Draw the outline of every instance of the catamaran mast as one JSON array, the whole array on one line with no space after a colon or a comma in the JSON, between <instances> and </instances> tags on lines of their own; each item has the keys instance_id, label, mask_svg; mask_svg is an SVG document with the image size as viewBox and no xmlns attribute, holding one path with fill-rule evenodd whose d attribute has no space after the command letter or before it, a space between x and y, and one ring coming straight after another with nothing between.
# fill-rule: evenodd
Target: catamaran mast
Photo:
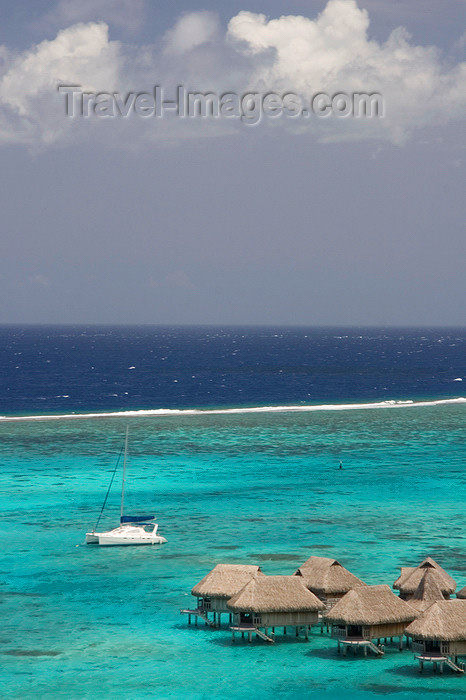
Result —
<instances>
[{"instance_id":1,"label":"catamaran mast","mask_svg":"<svg viewBox=\"0 0 466 700\"><path fill-rule=\"evenodd\" d=\"M128 434L129 428L127 425L126 429L125 444L124 454L123 471L122 486L121 501L120 524L124 514L124 498L125 482L126 466L128 447Z\"/></svg>"}]
</instances>

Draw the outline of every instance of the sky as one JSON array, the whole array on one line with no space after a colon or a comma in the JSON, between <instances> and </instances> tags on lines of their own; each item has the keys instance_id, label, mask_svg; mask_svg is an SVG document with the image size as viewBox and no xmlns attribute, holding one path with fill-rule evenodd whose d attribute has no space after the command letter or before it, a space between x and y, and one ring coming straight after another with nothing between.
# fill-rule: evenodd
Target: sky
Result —
<instances>
[{"instance_id":1,"label":"sky","mask_svg":"<svg viewBox=\"0 0 466 700\"><path fill-rule=\"evenodd\" d=\"M466 111L465 0L287 0L184 0L167 3L159 0L0 0L0 323L89 324L343 325L364 326L465 326L465 117ZM154 86L165 101L174 101L178 91L210 94L226 103L218 116L182 116L162 106L156 115ZM353 94L379 96L376 114L355 116L351 110ZM286 94L308 112L303 116L288 108ZM326 117L318 110L330 104Z\"/></svg>"}]
</instances>

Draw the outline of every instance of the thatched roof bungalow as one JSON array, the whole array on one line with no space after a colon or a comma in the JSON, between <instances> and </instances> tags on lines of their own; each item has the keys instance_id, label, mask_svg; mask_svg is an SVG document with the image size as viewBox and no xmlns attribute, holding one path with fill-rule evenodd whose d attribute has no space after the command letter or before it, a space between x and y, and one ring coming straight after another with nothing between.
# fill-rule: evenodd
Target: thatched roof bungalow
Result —
<instances>
[{"instance_id":1,"label":"thatched roof bungalow","mask_svg":"<svg viewBox=\"0 0 466 700\"><path fill-rule=\"evenodd\" d=\"M252 632L262 629L266 632L258 635L271 641L274 639L268 637L268 629L272 627L272 634L276 627L284 627L285 634L287 626L294 626L298 637L300 627L304 627L306 638L308 638L309 628L318 622L318 612L326 607L313 593L308 590L300 578L293 576L276 576L255 576L237 593L228 602L228 607L234 615L232 628L234 637L234 631L248 632L250 641Z\"/></svg>"},{"instance_id":2,"label":"thatched roof bungalow","mask_svg":"<svg viewBox=\"0 0 466 700\"><path fill-rule=\"evenodd\" d=\"M194 586L191 592L197 599L197 608L193 610L186 609L181 611L189 615L189 622L193 614L197 623L197 617L200 617L210 624L209 613L213 612L213 625L220 624L222 613L231 613L227 607L227 601L255 576L263 576L260 567L255 565L221 564L217 564L199 583Z\"/></svg>"},{"instance_id":3,"label":"thatched roof bungalow","mask_svg":"<svg viewBox=\"0 0 466 700\"><path fill-rule=\"evenodd\" d=\"M458 656L466 656L466 599L453 599L447 601L443 600L435 602L419 617L408 625L404 633L412 638L413 651L419 654L418 658L421 664L421 670L424 661L443 662L449 659L452 663L447 664L457 671L462 671L461 667L456 667Z\"/></svg>"},{"instance_id":4,"label":"thatched roof bungalow","mask_svg":"<svg viewBox=\"0 0 466 700\"><path fill-rule=\"evenodd\" d=\"M432 605L434 602L444 600L444 596L439 584L438 579L432 568L427 568L425 569L418 587L409 601L410 606L422 612Z\"/></svg>"},{"instance_id":5,"label":"thatched roof bungalow","mask_svg":"<svg viewBox=\"0 0 466 700\"><path fill-rule=\"evenodd\" d=\"M328 610L349 591L358 586L366 586L366 584L340 564L337 560L325 557L311 556L308 560L301 565L295 573L296 576L301 576L307 588L326 604Z\"/></svg>"},{"instance_id":6,"label":"thatched roof bungalow","mask_svg":"<svg viewBox=\"0 0 466 700\"><path fill-rule=\"evenodd\" d=\"M458 599L466 599L466 586L459 591L458 591L456 595Z\"/></svg>"},{"instance_id":7,"label":"thatched roof bungalow","mask_svg":"<svg viewBox=\"0 0 466 700\"><path fill-rule=\"evenodd\" d=\"M400 575L393 585L393 588L400 591L400 597L405 600L409 600L414 594L420 583L425 570L430 569L435 578L444 598L447 599L453 594L456 588L456 583L439 564L430 557L428 557L416 567L402 567Z\"/></svg>"},{"instance_id":8,"label":"thatched roof bungalow","mask_svg":"<svg viewBox=\"0 0 466 700\"><path fill-rule=\"evenodd\" d=\"M415 609L402 600L393 593L388 585L377 585L373 586L360 586L349 591L323 618L332 625L332 636L344 645L345 653L347 646L363 646L366 654L368 648L377 653L382 653L371 641L375 639L388 638L399 637L401 650L404 630L409 622L413 621L418 614Z\"/></svg>"},{"instance_id":9,"label":"thatched roof bungalow","mask_svg":"<svg viewBox=\"0 0 466 700\"><path fill-rule=\"evenodd\" d=\"M191 593L206 604L210 599L210 609L218 609L227 610L226 604L228 600L248 583L252 577L259 575L263 575L259 566L253 565L225 564L217 564L200 582L193 587ZM214 607L219 604L219 607Z\"/></svg>"}]
</instances>

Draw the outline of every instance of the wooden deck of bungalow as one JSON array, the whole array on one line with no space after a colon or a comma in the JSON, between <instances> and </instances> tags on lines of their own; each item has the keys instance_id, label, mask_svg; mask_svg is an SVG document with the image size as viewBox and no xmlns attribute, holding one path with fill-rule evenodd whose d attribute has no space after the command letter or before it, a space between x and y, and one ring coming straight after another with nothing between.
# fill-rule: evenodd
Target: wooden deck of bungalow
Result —
<instances>
[{"instance_id":1,"label":"wooden deck of bungalow","mask_svg":"<svg viewBox=\"0 0 466 700\"><path fill-rule=\"evenodd\" d=\"M375 645L372 640L359 637L346 637L337 639L338 645L338 653L340 653L340 645L343 645L343 655L346 655L349 647L353 648L353 653L356 653L357 648L363 648L365 657L367 655L367 651L370 650L378 656L384 655L384 651L381 645Z\"/></svg>"},{"instance_id":2,"label":"wooden deck of bungalow","mask_svg":"<svg viewBox=\"0 0 466 700\"><path fill-rule=\"evenodd\" d=\"M377 644L368 635L362 636L347 634L346 630L333 626L331 634L332 638L337 640L338 648L338 653L341 653L340 649L340 645L343 645L343 655L346 655L348 647L352 647L355 654L357 647L364 649L364 655L367 656L367 651L369 650L379 656L384 655L384 646L390 643L393 643L393 637L383 637L377 638ZM401 636L398 643L399 650L402 651L403 645L403 637Z\"/></svg>"},{"instance_id":3,"label":"wooden deck of bungalow","mask_svg":"<svg viewBox=\"0 0 466 700\"><path fill-rule=\"evenodd\" d=\"M181 609L180 614L188 614L188 624L191 624L191 618L194 617L194 623L196 627L198 623L198 618L204 619L205 624L213 627L220 626L220 614L214 614L213 620L209 619L207 610L200 608L193 609Z\"/></svg>"},{"instance_id":4,"label":"wooden deck of bungalow","mask_svg":"<svg viewBox=\"0 0 466 700\"><path fill-rule=\"evenodd\" d=\"M245 622L232 625L229 626L232 631L232 641L235 642L235 632L241 632L242 638L246 633L248 636L248 641L252 642L252 634L254 634L265 641L271 642L275 642L275 627L273 627L271 632L269 635L269 628L265 626L264 631L255 624L253 623ZM305 640L309 642L310 625L290 625L295 628L295 636L299 637L301 631L304 631ZM288 627L284 625L283 630L284 635L286 636Z\"/></svg>"},{"instance_id":5,"label":"wooden deck of bungalow","mask_svg":"<svg viewBox=\"0 0 466 700\"><path fill-rule=\"evenodd\" d=\"M415 657L419 660L420 669L419 670L421 674L423 671L425 662L431 662L433 665L433 671L437 672L438 669L442 675L445 664L447 666L457 673L465 673L465 664L460 662L459 664L455 663L452 659L439 653L429 652L425 652Z\"/></svg>"},{"instance_id":6,"label":"wooden deck of bungalow","mask_svg":"<svg viewBox=\"0 0 466 700\"><path fill-rule=\"evenodd\" d=\"M246 633L248 636L248 642L251 643L253 633L262 639L271 643L275 643L275 632L273 631L271 636L264 632L263 632L252 623L238 623L240 624L229 626L232 631L232 641L235 642L235 632L241 632L242 638Z\"/></svg>"}]
</instances>

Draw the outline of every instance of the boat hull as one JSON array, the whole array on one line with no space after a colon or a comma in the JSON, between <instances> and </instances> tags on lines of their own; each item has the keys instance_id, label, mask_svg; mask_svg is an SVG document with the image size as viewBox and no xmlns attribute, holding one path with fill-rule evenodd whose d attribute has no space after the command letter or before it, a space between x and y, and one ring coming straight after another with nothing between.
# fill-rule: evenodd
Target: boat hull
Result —
<instances>
[{"instance_id":1,"label":"boat hull","mask_svg":"<svg viewBox=\"0 0 466 700\"><path fill-rule=\"evenodd\" d=\"M86 533L86 543L89 544L98 544L99 542L99 538L97 534L93 533Z\"/></svg>"},{"instance_id":2,"label":"boat hull","mask_svg":"<svg viewBox=\"0 0 466 700\"><path fill-rule=\"evenodd\" d=\"M97 544L101 546L130 546L153 545L158 545L166 543L167 539L157 533L157 525L155 525L153 531L147 531L142 527L128 525L120 527L110 531L102 533L86 533L86 544Z\"/></svg>"},{"instance_id":3,"label":"boat hull","mask_svg":"<svg viewBox=\"0 0 466 700\"><path fill-rule=\"evenodd\" d=\"M98 538L99 540L98 544L102 546L131 546L152 545L163 544L168 540L160 536L153 538L147 539L139 538L111 537L107 537L103 535Z\"/></svg>"}]
</instances>

